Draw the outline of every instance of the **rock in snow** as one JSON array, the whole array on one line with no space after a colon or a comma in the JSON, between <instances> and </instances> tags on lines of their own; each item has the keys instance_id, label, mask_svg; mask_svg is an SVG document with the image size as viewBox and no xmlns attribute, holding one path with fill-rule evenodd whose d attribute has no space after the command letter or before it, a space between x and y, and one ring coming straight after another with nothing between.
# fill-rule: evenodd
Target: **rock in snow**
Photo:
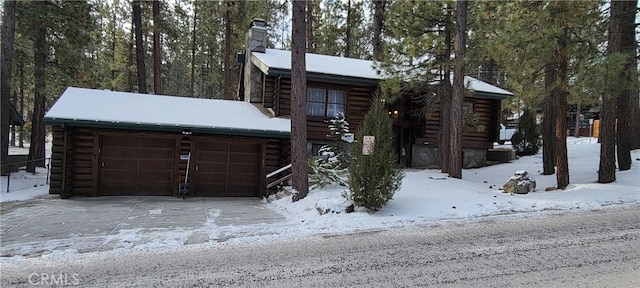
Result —
<instances>
[{"instance_id":1,"label":"rock in snow","mask_svg":"<svg viewBox=\"0 0 640 288\"><path fill-rule=\"evenodd\" d=\"M535 180L531 177L529 175L526 171L517 171L514 176L510 177L510 179L504 184L503 189L504 193L526 194L530 192L535 190L536 184Z\"/></svg>"}]
</instances>

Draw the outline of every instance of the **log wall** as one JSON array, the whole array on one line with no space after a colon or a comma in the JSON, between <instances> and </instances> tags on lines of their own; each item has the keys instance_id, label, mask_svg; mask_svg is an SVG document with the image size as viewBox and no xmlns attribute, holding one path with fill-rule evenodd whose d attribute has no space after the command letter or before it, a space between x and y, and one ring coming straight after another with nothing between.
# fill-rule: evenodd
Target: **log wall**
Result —
<instances>
[{"instance_id":1,"label":"log wall","mask_svg":"<svg viewBox=\"0 0 640 288\"><path fill-rule=\"evenodd\" d=\"M501 106L500 100L496 99L491 99L471 97L465 97L465 103L474 105L474 112L477 114L479 126L474 130L464 129L462 143L463 148L484 148L489 149L493 147L493 142L497 140L499 127L499 118ZM425 137L430 144L437 147L438 143L439 115L439 110L429 114L426 118L426 124L424 130Z\"/></svg>"},{"instance_id":2,"label":"log wall","mask_svg":"<svg viewBox=\"0 0 640 288\"><path fill-rule=\"evenodd\" d=\"M310 82L307 84L316 87L322 87L326 85L347 91L347 98L346 119L350 125L351 131L355 133L363 121L365 114L368 112L374 92L378 88L369 86L352 86L326 83ZM263 106L266 108L273 108L276 112L276 116L282 116L287 117L291 115L291 78L280 77L265 76L263 84ZM318 117L307 117L307 138L312 139L327 139L328 129L328 124L324 121L330 118Z\"/></svg>"}]
</instances>

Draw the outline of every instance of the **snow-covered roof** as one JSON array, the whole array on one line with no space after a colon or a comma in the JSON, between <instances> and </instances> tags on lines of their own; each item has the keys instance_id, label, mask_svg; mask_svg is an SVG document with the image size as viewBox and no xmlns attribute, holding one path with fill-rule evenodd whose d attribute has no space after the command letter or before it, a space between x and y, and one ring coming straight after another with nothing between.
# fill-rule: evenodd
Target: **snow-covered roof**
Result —
<instances>
[{"instance_id":1,"label":"snow-covered roof","mask_svg":"<svg viewBox=\"0 0 640 288\"><path fill-rule=\"evenodd\" d=\"M69 87L58 99L45 116L45 121L50 124L57 124L66 123L81 126L96 126L129 129L180 131L188 129L194 132L231 135L290 137L290 119L268 117L252 104L242 101L205 99L132 93Z\"/></svg>"},{"instance_id":2,"label":"snow-covered roof","mask_svg":"<svg viewBox=\"0 0 640 288\"><path fill-rule=\"evenodd\" d=\"M513 93L483 81L477 79L470 76L465 76L464 81L465 79L465 87L473 91L477 92L502 95L513 96Z\"/></svg>"},{"instance_id":3,"label":"snow-covered roof","mask_svg":"<svg viewBox=\"0 0 640 288\"><path fill-rule=\"evenodd\" d=\"M318 73L330 75L378 80L383 79L376 70L373 65L373 61L350 58L334 56L306 53L306 72ZM291 52L286 50L266 49L266 53L256 52L252 52L252 62L264 73L268 75L271 69L286 70L291 70Z\"/></svg>"},{"instance_id":4,"label":"snow-covered roof","mask_svg":"<svg viewBox=\"0 0 640 288\"><path fill-rule=\"evenodd\" d=\"M334 56L306 53L306 66L307 72L317 73L331 75L377 80L381 80L385 78L374 67L374 61ZM256 52L252 52L252 61L263 73L268 74L273 70L291 70L291 52L286 50L266 49L266 53ZM465 86L469 89L475 92L508 96L513 96L513 93L477 79L469 76L465 76Z\"/></svg>"}]
</instances>

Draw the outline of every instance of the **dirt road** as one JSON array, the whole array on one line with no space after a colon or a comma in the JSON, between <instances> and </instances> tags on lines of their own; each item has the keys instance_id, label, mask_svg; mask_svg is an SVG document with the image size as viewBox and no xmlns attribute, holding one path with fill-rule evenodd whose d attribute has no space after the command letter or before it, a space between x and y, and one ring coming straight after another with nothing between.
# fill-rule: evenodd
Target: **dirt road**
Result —
<instances>
[{"instance_id":1,"label":"dirt road","mask_svg":"<svg viewBox=\"0 0 640 288\"><path fill-rule=\"evenodd\" d=\"M374 287L412 287L419 286L444 287L640 287L640 205L622 208L527 217L501 216L462 222L453 222L416 228L365 232L347 235L321 235L294 241L219 246L191 245L177 249L149 252L115 251L99 254L73 255L67 258L29 259L2 262L2 287L54 284L80 285L86 287Z\"/></svg>"}]
</instances>

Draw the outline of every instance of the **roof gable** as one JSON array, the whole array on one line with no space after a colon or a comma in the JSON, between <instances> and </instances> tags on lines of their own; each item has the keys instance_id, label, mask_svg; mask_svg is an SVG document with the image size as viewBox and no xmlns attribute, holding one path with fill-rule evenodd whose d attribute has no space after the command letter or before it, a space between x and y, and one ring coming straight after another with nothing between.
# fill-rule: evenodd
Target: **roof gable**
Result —
<instances>
[{"instance_id":1,"label":"roof gable","mask_svg":"<svg viewBox=\"0 0 640 288\"><path fill-rule=\"evenodd\" d=\"M45 121L49 124L60 124L65 123L75 125L131 129L167 130L174 131L191 130L195 132L211 133L228 135L271 136L290 137L290 120L281 118L271 118L265 115L254 105L243 101L204 99L132 93L69 87L45 115Z\"/></svg>"}]
</instances>

